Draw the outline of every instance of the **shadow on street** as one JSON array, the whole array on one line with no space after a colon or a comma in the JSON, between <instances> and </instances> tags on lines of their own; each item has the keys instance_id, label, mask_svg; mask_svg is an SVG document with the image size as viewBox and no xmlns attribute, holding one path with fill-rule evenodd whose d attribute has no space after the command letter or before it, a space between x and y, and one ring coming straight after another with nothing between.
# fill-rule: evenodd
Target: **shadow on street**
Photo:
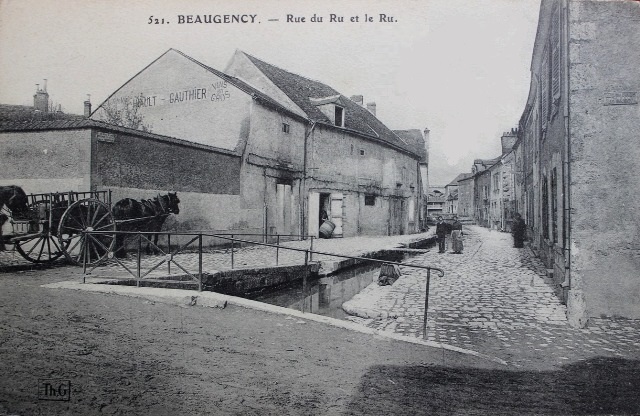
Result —
<instances>
[{"instance_id":1,"label":"shadow on street","mask_svg":"<svg viewBox=\"0 0 640 416\"><path fill-rule=\"evenodd\" d=\"M614 358L598 357L564 366L557 371L524 371L490 370L470 368L450 368L439 366L375 366L370 368L363 378L357 392L348 406L346 414L414 414L445 415L453 414L530 415L591 415L612 414L619 415L640 413L640 361Z\"/></svg>"}]
</instances>

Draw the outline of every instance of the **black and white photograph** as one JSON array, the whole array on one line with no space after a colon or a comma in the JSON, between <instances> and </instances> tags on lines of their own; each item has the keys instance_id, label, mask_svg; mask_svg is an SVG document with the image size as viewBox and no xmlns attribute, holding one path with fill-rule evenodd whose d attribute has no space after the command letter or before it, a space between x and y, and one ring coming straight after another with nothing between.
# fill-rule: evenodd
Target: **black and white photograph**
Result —
<instances>
[{"instance_id":1,"label":"black and white photograph","mask_svg":"<svg viewBox=\"0 0 640 416\"><path fill-rule=\"evenodd\" d=\"M68 415L640 415L640 1L636 0L241 0L137 0L0 0L0 416Z\"/></svg>"}]
</instances>

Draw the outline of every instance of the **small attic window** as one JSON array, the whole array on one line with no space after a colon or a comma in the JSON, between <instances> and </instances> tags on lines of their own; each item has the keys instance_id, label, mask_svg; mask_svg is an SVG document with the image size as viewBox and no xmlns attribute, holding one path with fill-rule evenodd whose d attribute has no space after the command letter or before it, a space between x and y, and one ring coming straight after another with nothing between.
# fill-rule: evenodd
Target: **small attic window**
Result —
<instances>
[{"instance_id":1,"label":"small attic window","mask_svg":"<svg viewBox=\"0 0 640 416\"><path fill-rule=\"evenodd\" d=\"M287 123L282 123L282 132L286 133L290 133L290 125Z\"/></svg>"},{"instance_id":2,"label":"small attic window","mask_svg":"<svg viewBox=\"0 0 640 416\"><path fill-rule=\"evenodd\" d=\"M340 107L336 105L335 108L335 116L334 121L335 119L335 125L340 127L344 127L344 108Z\"/></svg>"}]
</instances>

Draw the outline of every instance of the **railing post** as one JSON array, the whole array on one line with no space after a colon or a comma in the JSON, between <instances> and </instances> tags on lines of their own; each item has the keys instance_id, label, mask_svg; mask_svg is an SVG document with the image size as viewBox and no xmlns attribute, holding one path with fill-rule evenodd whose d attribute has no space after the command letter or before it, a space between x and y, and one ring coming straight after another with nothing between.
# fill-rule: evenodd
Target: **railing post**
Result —
<instances>
[{"instance_id":1,"label":"railing post","mask_svg":"<svg viewBox=\"0 0 640 416\"><path fill-rule=\"evenodd\" d=\"M231 237L232 240L231 241L232 246L231 247L231 267L233 270L234 266L234 248L235 244L234 239L234 234L232 234Z\"/></svg>"},{"instance_id":2,"label":"railing post","mask_svg":"<svg viewBox=\"0 0 640 416\"><path fill-rule=\"evenodd\" d=\"M168 247L168 252L170 256L171 254L171 235L169 232L167 235ZM168 274L171 275L171 260L167 261L168 270Z\"/></svg>"},{"instance_id":3,"label":"railing post","mask_svg":"<svg viewBox=\"0 0 640 416\"><path fill-rule=\"evenodd\" d=\"M423 324L423 339L427 340L427 320L428 306L429 300L430 278L430 273L431 269L429 267L427 270L426 288L425 303L424 319Z\"/></svg>"},{"instance_id":4,"label":"railing post","mask_svg":"<svg viewBox=\"0 0 640 416\"><path fill-rule=\"evenodd\" d=\"M303 274L303 291L302 310L303 314L305 311L306 302L307 294L307 279L308 271L309 251L305 249L305 268Z\"/></svg>"},{"instance_id":5,"label":"railing post","mask_svg":"<svg viewBox=\"0 0 640 416\"><path fill-rule=\"evenodd\" d=\"M279 264L279 250L280 240L280 236L278 233L277 237L276 258L276 266L280 265Z\"/></svg>"},{"instance_id":6,"label":"railing post","mask_svg":"<svg viewBox=\"0 0 640 416\"><path fill-rule=\"evenodd\" d=\"M138 287L140 286L141 266L142 236L139 232L138 234L138 238L137 257L137 269L136 286Z\"/></svg>"},{"instance_id":7,"label":"railing post","mask_svg":"<svg viewBox=\"0 0 640 416\"><path fill-rule=\"evenodd\" d=\"M201 292L202 290L202 260L203 256L202 245L203 240L202 238L202 234L199 234L198 250L199 254L198 264L199 264L198 268L199 278L198 287L198 291Z\"/></svg>"},{"instance_id":8,"label":"railing post","mask_svg":"<svg viewBox=\"0 0 640 416\"><path fill-rule=\"evenodd\" d=\"M86 253L83 257L83 283L86 283L86 272L87 268L86 261ZM85 236L85 238L83 242L83 253L86 252L87 238L89 237L85 234L85 231L83 231L83 233Z\"/></svg>"},{"instance_id":9,"label":"railing post","mask_svg":"<svg viewBox=\"0 0 640 416\"><path fill-rule=\"evenodd\" d=\"M314 236L310 236L310 261L313 261L313 248Z\"/></svg>"}]
</instances>

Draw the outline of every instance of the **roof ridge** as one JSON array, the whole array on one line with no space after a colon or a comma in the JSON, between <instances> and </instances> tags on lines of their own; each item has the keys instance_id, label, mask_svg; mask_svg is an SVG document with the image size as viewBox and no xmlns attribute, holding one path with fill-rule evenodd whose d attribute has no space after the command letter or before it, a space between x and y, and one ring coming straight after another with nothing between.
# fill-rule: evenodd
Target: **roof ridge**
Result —
<instances>
[{"instance_id":1,"label":"roof ridge","mask_svg":"<svg viewBox=\"0 0 640 416\"><path fill-rule=\"evenodd\" d=\"M270 66L287 73L293 75L303 78L309 81L315 82L321 84L326 87L330 88L335 91L337 92L334 88L326 84L321 81L310 78L288 70L280 67L278 66L265 61L250 54L241 50L240 51L249 57L258 61L262 63ZM338 94L343 95L339 93L338 91Z\"/></svg>"}]
</instances>

